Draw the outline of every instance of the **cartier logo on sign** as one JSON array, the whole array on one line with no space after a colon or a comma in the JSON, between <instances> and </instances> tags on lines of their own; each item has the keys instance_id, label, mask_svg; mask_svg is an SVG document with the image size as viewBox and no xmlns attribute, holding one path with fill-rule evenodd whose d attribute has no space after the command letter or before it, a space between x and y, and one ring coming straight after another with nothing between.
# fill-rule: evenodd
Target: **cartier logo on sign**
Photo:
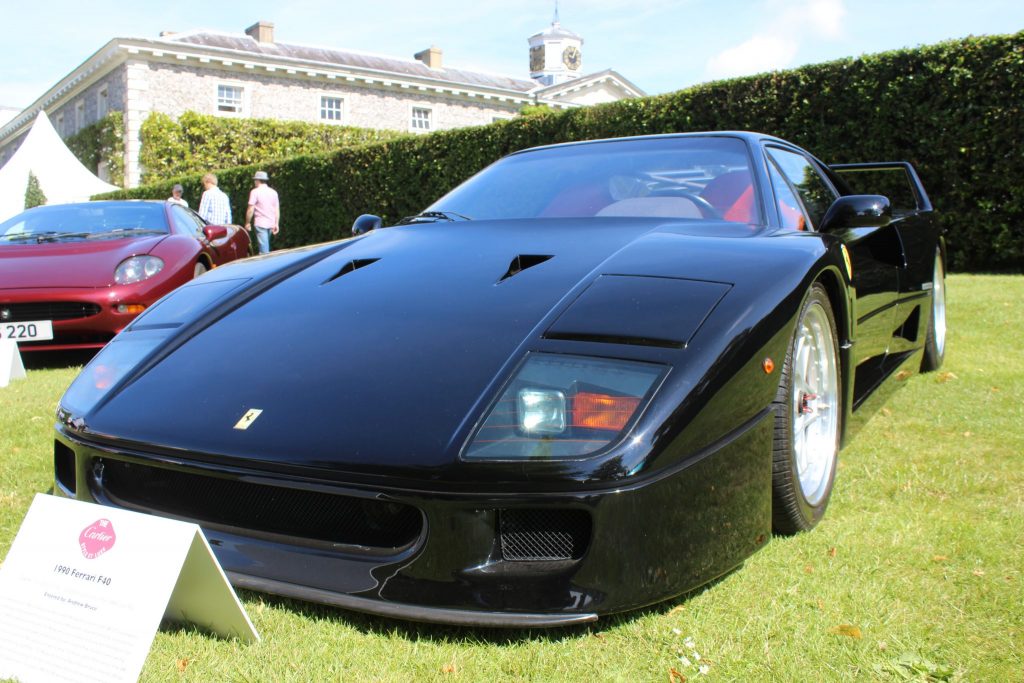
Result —
<instances>
[{"instance_id":1,"label":"cartier logo on sign","mask_svg":"<svg viewBox=\"0 0 1024 683\"><path fill-rule=\"evenodd\" d=\"M99 519L81 532L79 539L81 551L86 559L96 559L112 548L116 540L116 536L111 522L106 519Z\"/></svg>"}]
</instances>

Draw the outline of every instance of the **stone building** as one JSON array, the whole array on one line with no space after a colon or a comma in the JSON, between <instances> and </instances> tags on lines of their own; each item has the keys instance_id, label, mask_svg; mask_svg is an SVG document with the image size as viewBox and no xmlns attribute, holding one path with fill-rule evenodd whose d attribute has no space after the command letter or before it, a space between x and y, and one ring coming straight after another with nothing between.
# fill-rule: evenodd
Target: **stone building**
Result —
<instances>
[{"instance_id":1,"label":"stone building","mask_svg":"<svg viewBox=\"0 0 1024 683\"><path fill-rule=\"evenodd\" d=\"M542 104L563 108L644 96L643 92L614 70L582 75L581 37L562 28L556 19L548 29L530 37L530 79L482 73L445 65L441 48L429 47L409 59L276 42L273 23L259 22L239 34L198 31L162 34L159 38L116 38L111 40L28 107L0 126L0 165L13 154L40 109L45 111L62 137L69 137L115 110L123 111L125 128L125 182L130 187L137 185L141 176L139 131L144 120L154 111L176 117L187 111L230 117L273 118L422 133L512 118L525 105Z\"/></svg>"}]
</instances>

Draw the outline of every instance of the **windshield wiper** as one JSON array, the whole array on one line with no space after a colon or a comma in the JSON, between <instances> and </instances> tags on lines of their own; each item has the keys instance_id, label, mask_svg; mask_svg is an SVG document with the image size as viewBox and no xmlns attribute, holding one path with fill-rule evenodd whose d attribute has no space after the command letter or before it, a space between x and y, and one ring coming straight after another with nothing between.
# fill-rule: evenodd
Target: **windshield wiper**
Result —
<instances>
[{"instance_id":1,"label":"windshield wiper","mask_svg":"<svg viewBox=\"0 0 1024 683\"><path fill-rule=\"evenodd\" d=\"M67 238L82 238L87 237L92 233L80 232L71 232L48 231L37 233L28 233L15 235L5 236L5 239L12 242L17 241L35 241L36 243L53 242Z\"/></svg>"},{"instance_id":2,"label":"windshield wiper","mask_svg":"<svg viewBox=\"0 0 1024 683\"><path fill-rule=\"evenodd\" d=\"M159 229L151 228L117 228L101 232L92 233L88 236L91 238L100 237L119 236L129 234L161 234L165 231Z\"/></svg>"},{"instance_id":3,"label":"windshield wiper","mask_svg":"<svg viewBox=\"0 0 1024 683\"><path fill-rule=\"evenodd\" d=\"M445 220L453 222L457 220L462 220L466 221L473 220L469 217L455 212L447 211L426 211L416 215L406 217L399 221L398 225L408 224L418 222L429 222L439 220Z\"/></svg>"}]
</instances>

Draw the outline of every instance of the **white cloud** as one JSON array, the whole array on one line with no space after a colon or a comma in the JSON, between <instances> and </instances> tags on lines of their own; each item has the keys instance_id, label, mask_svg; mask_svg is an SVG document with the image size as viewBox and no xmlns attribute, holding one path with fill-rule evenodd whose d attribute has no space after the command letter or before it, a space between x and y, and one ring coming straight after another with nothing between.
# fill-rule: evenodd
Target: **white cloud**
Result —
<instances>
[{"instance_id":1,"label":"white cloud","mask_svg":"<svg viewBox=\"0 0 1024 683\"><path fill-rule=\"evenodd\" d=\"M846 10L843 0L812 0L807 6L807 27L818 32L824 37L831 38L839 38L842 34L843 20L846 14Z\"/></svg>"},{"instance_id":2,"label":"white cloud","mask_svg":"<svg viewBox=\"0 0 1024 683\"><path fill-rule=\"evenodd\" d=\"M802 42L808 39L823 39L836 40L843 35L843 20L846 14L845 0L768 0L761 9L770 17L762 29L743 42L725 49L708 59L704 74L711 79L725 78L746 75L785 68L792 65L800 49Z\"/></svg>"},{"instance_id":3,"label":"white cloud","mask_svg":"<svg viewBox=\"0 0 1024 683\"><path fill-rule=\"evenodd\" d=\"M711 79L725 78L784 68L793 61L797 48L796 44L784 38L766 35L757 35L736 46L726 49L708 60L706 71Z\"/></svg>"}]
</instances>

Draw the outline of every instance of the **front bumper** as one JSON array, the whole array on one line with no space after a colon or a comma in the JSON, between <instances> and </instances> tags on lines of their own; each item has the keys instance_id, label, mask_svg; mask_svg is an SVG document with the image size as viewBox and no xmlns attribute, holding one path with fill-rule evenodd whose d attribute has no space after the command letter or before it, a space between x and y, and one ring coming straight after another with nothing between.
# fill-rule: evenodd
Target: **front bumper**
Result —
<instances>
[{"instance_id":1,"label":"front bumper","mask_svg":"<svg viewBox=\"0 0 1024 683\"><path fill-rule=\"evenodd\" d=\"M90 442L59 427L55 447L56 492L85 501L112 504L198 522L203 528L221 564L236 586L401 619L479 626L545 627L587 622L601 615L634 609L680 595L729 571L758 549L770 536L772 414L767 410L723 440L668 469L609 488L537 494L525 490L514 494L462 493L349 486L218 467L174 455L145 453ZM409 506L422 521L408 537L376 547L365 540L291 537L271 514L261 529L245 528L235 513L211 521L211 507L197 498L214 496L192 487L179 491L170 513L149 503L127 502L111 491L108 467L121 468L123 464L160 478L165 473L275 491L287 490L289 495L336 496L368 505ZM590 525L578 534L575 550L540 558L529 556L510 560L503 515L540 511L542 520L586 516ZM538 547L543 556L549 538L542 529ZM254 498L235 510L264 506ZM311 522L296 518L295 529L306 530ZM332 529L317 513L316 524ZM202 509L202 519L188 512Z\"/></svg>"},{"instance_id":2,"label":"front bumper","mask_svg":"<svg viewBox=\"0 0 1024 683\"><path fill-rule=\"evenodd\" d=\"M10 289L0 290L0 309L8 308L14 314L7 319L11 322L49 319L53 324L54 340L19 343L20 351L94 349L101 348L137 317L138 313L119 313L117 309L120 304L138 304L147 307L175 287L172 283L164 281L105 287Z\"/></svg>"}]
</instances>

